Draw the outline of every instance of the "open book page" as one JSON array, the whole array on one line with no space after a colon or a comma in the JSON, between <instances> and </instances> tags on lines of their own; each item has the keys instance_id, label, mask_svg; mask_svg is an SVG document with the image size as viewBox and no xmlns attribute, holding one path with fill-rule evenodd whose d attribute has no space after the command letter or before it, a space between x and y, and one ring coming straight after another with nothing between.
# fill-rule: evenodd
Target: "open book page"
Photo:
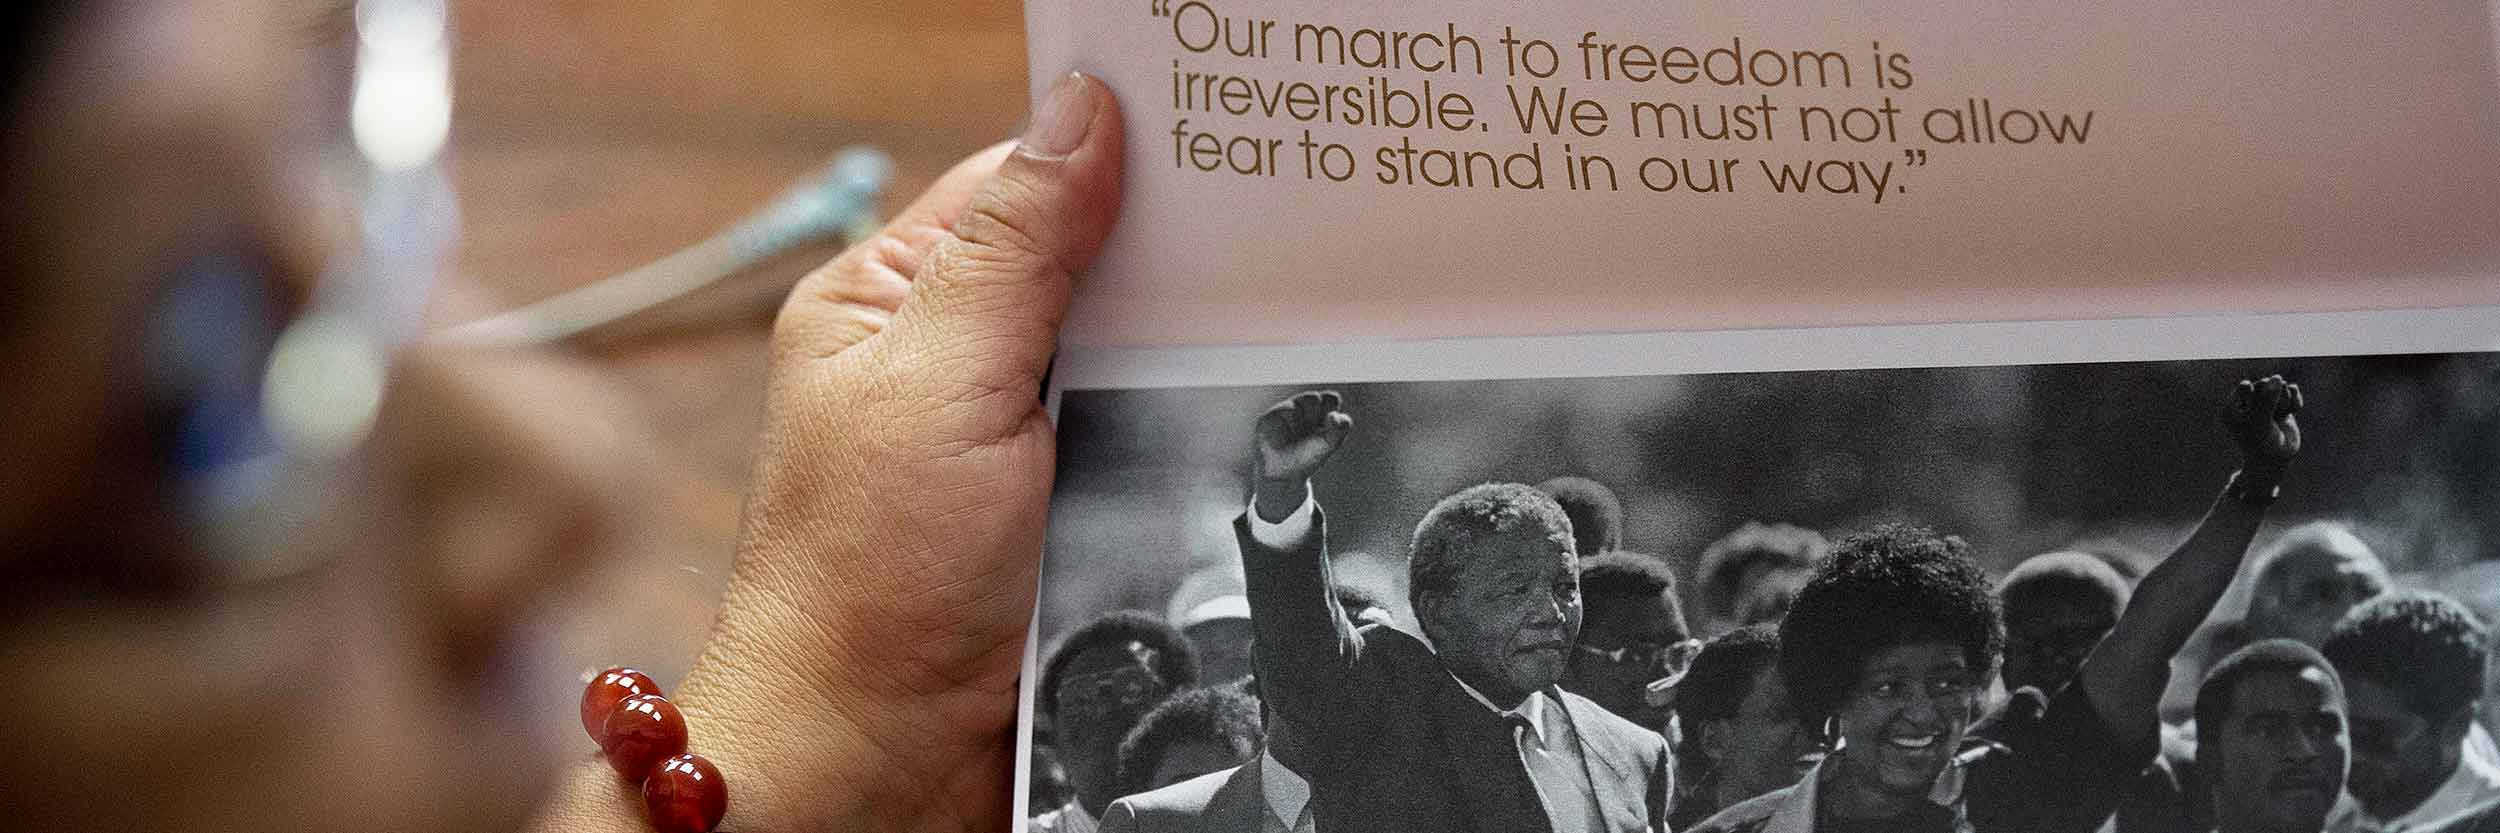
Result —
<instances>
[{"instance_id":1,"label":"open book page","mask_svg":"<svg viewBox=\"0 0 2500 833\"><path fill-rule=\"evenodd\" d=\"M1982 831L2418 830L2500 806L2500 676L2487 624L2500 614L2500 79L2489 5L2362 9L2307 1L2189 12L2157 4L1923 3L1785 10L1729 5L1142 1L1112 6L1028 5L1036 87L1073 68L1110 82L1127 110L1129 191L1120 229L1080 291L1051 383L1060 459L1019 729L1019 817L1039 831Z\"/></svg>"},{"instance_id":2,"label":"open book page","mask_svg":"<svg viewBox=\"0 0 2500 833\"><path fill-rule=\"evenodd\" d=\"M1099 75L1120 95L1128 119L1128 196L1120 228L1084 287L1067 334L1077 344L1253 343L2441 306L2500 302L2500 112L2491 7L2472 1L2385 6L2298 0L2192 10L2154 1L1844 4L1141 1L1027 4L1034 89L1073 69Z\"/></svg>"}]
</instances>

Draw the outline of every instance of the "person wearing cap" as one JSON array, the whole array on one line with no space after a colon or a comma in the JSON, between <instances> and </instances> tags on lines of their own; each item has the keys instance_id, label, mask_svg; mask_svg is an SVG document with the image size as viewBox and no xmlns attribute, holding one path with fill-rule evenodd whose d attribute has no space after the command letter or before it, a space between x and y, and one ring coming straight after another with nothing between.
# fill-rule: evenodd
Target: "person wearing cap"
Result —
<instances>
[{"instance_id":1,"label":"person wearing cap","mask_svg":"<svg viewBox=\"0 0 2500 833\"><path fill-rule=\"evenodd\" d=\"M1253 639L1248 601L1242 593L1242 578L1237 564L1212 566L1192 573L1175 592L1167 606L1167 621L1189 638L1198 661L1201 679L1211 686L1245 678L1252 673L1251 646Z\"/></svg>"}]
</instances>

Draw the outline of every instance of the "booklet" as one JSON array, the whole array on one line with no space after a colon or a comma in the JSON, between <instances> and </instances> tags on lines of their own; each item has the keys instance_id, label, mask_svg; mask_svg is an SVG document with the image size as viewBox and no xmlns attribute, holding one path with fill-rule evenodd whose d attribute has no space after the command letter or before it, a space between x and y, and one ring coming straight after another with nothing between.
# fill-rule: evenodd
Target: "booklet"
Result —
<instances>
[{"instance_id":1,"label":"booklet","mask_svg":"<svg viewBox=\"0 0 2500 833\"><path fill-rule=\"evenodd\" d=\"M1059 469L1025 680L1017 815L1033 830L1812 829L1844 765L1924 785L1959 829L2210 829L2217 807L2287 825L2424 824L2500 795L2498 671L2394 674L2330 658L2404 651L2385 632L2483 633L2500 599L2500 72L2486 3L2370 9L2309 1L2192 12L2157 3L1915 2L1876 7L1147 0L1131 4L1027 4L1033 87L1081 69L1121 95L1128 134L1125 214L1071 311L1049 397L1059 425ZM2262 801L2178 774L2223 727L2198 723L2198 695L2224 658L2272 650L2332 672L2342 764L2290 771ZM2436 790L2382 749L2388 710L2469 715ZM2127 602L2181 597L2196 563L2237 575L2200 609ZM2139 707L2167 723L2157 745L2126 721ZM1873 593L1893 562L1925 578ZM1904 650L1933 662L1887 678ZM1850 657L1784 669L1778 657Z\"/></svg>"}]
</instances>

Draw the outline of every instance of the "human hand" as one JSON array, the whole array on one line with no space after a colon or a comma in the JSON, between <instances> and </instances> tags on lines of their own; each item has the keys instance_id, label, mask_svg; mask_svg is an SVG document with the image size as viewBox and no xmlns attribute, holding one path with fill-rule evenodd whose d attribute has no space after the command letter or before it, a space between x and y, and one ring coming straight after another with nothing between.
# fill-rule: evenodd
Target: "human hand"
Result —
<instances>
[{"instance_id":1,"label":"human hand","mask_svg":"<svg viewBox=\"0 0 2500 833\"><path fill-rule=\"evenodd\" d=\"M2301 433L2295 416L2303 404L2301 389L2278 374L2255 380L2242 380L2237 385L2222 421L2242 459L2242 472L2269 487L2278 481L2289 462L2301 449Z\"/></svg>"},{"instance_id":2,"label":"human hand","mask_svg":"<svg viewBox=\"0 0 2500 833\"><path fill-rule=\"evenodd\" d=\"M730 587L707 646L686 680L669 692L688 718L692 749L717 763L732 798L722 829L935 831L1008 829L1013 781L1018 690L1054 464L1053 430L1039 396L1074 278L1092 260L1118 212L1122 142L1121 114L1107 89L1096 80L1070 75L1051 90L1020 143L991 148L956 167L883 229L799 282L773 330L767 423L754 468Z\"/></svg>"},{"instance_id":3,"label":"human hand","mask_svg":"<svg viewBox=\"0 0 2500 833\"><path fill-rule=\"evenodd\" d=\"M1267 409L1258 419L1254 429L1259 481L1253 493L1260 516L1270 521L1281 520L1307 500L1307 481L1342 444L1352 425L1352 418L1342 410L1341 395L1332 391L1304 391Z\"/></svg>"}]
</instances>

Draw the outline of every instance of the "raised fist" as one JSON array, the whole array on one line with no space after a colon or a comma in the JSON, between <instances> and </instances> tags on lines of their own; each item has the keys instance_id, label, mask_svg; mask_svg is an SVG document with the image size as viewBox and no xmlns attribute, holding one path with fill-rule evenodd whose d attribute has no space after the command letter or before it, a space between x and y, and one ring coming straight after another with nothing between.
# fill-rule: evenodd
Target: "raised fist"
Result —
<instances>
[{"instance_id":1,"label":"raised fist","mask_svg":"<svg viewBox=\"0 0 2500 833\"><path fill-rule=\"evenodd\" d=\"M1352 417L1341 410L1342 398L1334 391L1304 391L1271 407L1258 418L1254 434L1259 466L1258 476L1262 482L1299 484L1320 468L1331 454L1341 445L1352 425Z\"/></svg>"},{"instance_id":2,"label":"raised fist","mask_svg":"<svg viewBox=\"0 0 2500 833\"><path fill-rule=\"evenodd\" d=\"M2295 416L2303 404L2301 389L2278 374L2255 380L2243 380L2237 384L2223 421L2242 457L2243 470L2254 476L2277 477L2301 448L2301 433Z\"/></svg>"}]
</instances>

